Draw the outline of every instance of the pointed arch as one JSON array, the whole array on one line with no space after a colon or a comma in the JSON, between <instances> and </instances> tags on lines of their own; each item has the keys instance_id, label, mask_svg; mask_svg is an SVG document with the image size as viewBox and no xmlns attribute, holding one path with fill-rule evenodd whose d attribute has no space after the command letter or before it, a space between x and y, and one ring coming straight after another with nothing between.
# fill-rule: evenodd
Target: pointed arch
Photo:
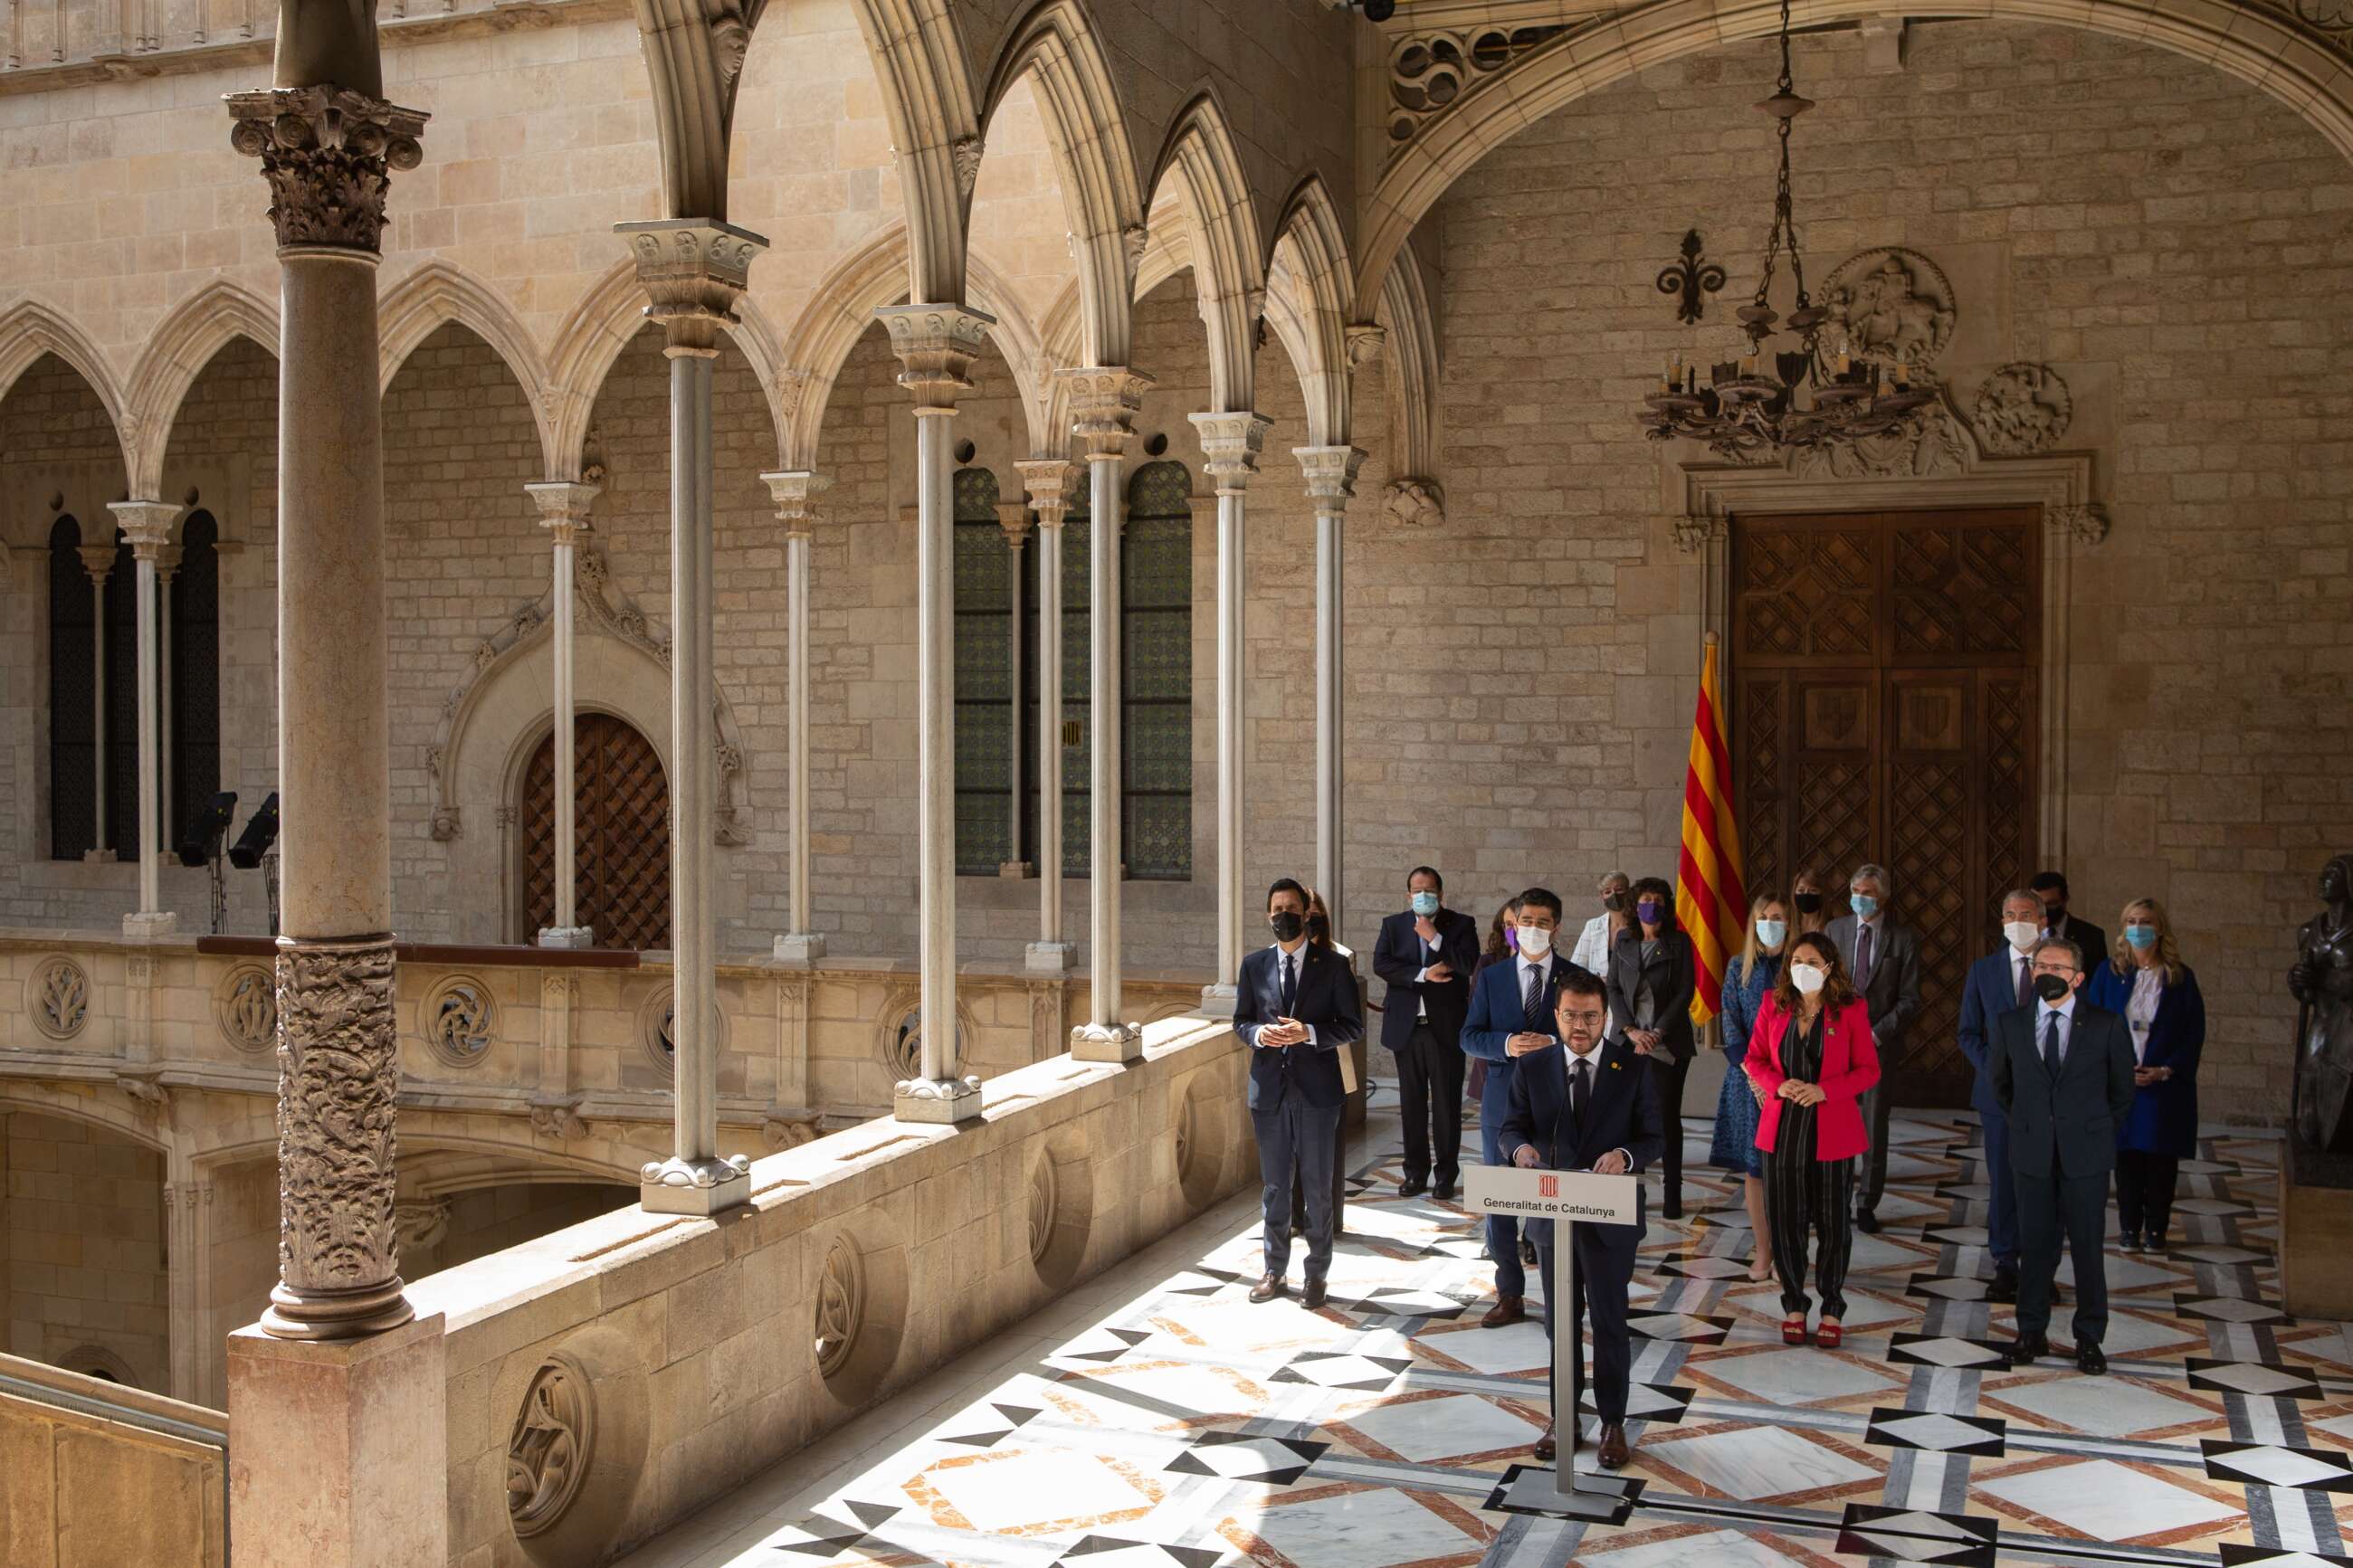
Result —
<instances>
[{"instance_id":1,"label":"pointed arch","mask_svg":"<svg viewBox=\"0 0 2353 1568\"><path fill-rule=\"evenodd\" d=\"M1351 436L1347 328L1355 315L1354 275L1338 212L1321 176L1310 173L1296 185L1282 210L1268 267L1269 316L1293 358L1306 400L1307 445L1319 447L1348 444Z\"/></svg>"},{"instance_id":2,"label":"pointed arch","mask_svg":"<svg viewBox=\"0 0 2353 1568\"><path fill-rule=\"evenodd\" d=\"M276 359L279 352L279 316L273 304L227 279L215 279L179 302L153 333L132 378L133 403L125 422L133 496L160 499L163 467L178 412L196 379L220 351L237 338L248 339Z\"/></svg>"},{"instance_id":3,"label":"pointed arch","mask_svg":"<svg viewBox=\"0 0 2353 1568\"><path fill-rule=\"evenodd\" d=\"M1380 320L1386 330L1386 354L1390 369L1391 468L1397 479L1437 480L1439 355L1434 318L1420 258L1409 246L1388 269L1379 300Z\"/></svg>"},{"instance_id":4,"label":"pointed arch","mask_svg":"<svg viewBox=\"0 0 2353 1568\"><path fill-rule=\"evenodd\" d=\"M36 300L21 300L0 313L0 398L4 398L28 369L45 354L54 354L79 375L108 415L128 477L134 468L123 400L103 355L79 327L47 304Z\"/></svg>"},{"instance_id":5,"label":"pointed arch","mask_svg":"<svg viewBox=\"0 0 2353 1568\"><path fill-rule=\"evenodd\" d=\"M1150 249L1161 245L1159 205L1163 191L1173 192L1186 228L1200 314L1208 335L1212 412L1247 412L1254 400L1254 342L1257 320L1264 307L1266 245L1230 127L1213 90L1205 89L1187 104L1173 123L1153 177L1154 200ZM1134 292L1137 299L1147 293L1145 261L1139 259Z\"/></svg>"},{"instance_id":6,"label":"pointed arch","mask_svg":"<svg viewBox=\"0 0 2353 1568\"><path fill-rule=\"evenodd\" d=\"M417 268L385 291L379 305L381 389L387 391L407 357L442 325L455 321L482 340L501 359L524 393L542 444L543 462L551 465L556 449L547 399L549 382L543 363L532 336L501 294L448 262L436 258Z\"/></svg>"},{"instance_id":7,"label":"pointed arch","mask_svg":"<svg viewBox=\"0 0 2353 1568\"><path fill-rule=\"evenodd\" d=\"M854 0L898 161L905 213L907 298L924 303L965 303L968 215L973 184L965 171L976 169L980 150L978 115L965 49L947 0Z\"/></svg>"},{"instance_id":8,"label":"pointed arch","mask_svg":"<svg viewBox=\"0 0 2353 1568\"><path fill-rule=\"evenodd\" d=\"M990 75L984 118L991 118L1014 83L1031 71L1068 210L1081 281L1083 363L1124 366L1132 349L1134 267L1145 237L1145 197L1126 130L1126 117L1093 22L1075 0L1043 0L1013 28Z\"/></svg>"}]
</instances>

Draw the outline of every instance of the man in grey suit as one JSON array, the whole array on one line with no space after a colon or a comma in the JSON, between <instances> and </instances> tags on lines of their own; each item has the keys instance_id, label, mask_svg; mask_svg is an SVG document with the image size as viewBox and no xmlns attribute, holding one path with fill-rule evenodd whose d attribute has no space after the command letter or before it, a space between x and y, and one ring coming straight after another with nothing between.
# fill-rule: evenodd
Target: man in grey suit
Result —
<instances>
[{"instance_id":1,"label":"man in grey suit","mask_svg":"<svg viewBox=\"0 0 2353 1568\"><path fill-rule=\"evenodd\" d=\"M1862 1095L1861 1107L1870 1135L1855 1189L1855 1227L1867 1235L1881 1229L1874 1212L1885 1188L1890 1109L1887 1083L1902 1059L1906 1030L1921 1006L1917 942L1913 932L1890 919L1886 907L1892 879L1883 867L1868 864L1855 870L1848 885L1851 913L1831 921L1826 930L1865 1003L1881 1066L1880 1081Z\"/></svg>"},{"instance_id":2,"label":"man in grey suit","mask_svg":"<svg viewBox=\"0 0 2353 1568\"><path fill-rule=\"evenodd\" d=\"M2074 1264L2076 1303L2072 1330L2080 1371L2096 1376L2107 1368L2101 1344L2108 1319L2104 1265L2105 1214L2116 1151L2116 1130L2134 1102L2136 1055L2123 1018L2078 1000L2084 956L2072 941L2044 939L2032 949L2031 965L2037 1001L1995 1018L1989 1060L1994 1093L2007 1116L2019 1221L2021 1264L2016 1341L2004 1350L2012 1365L2023 1365L2050 1352L2047 1331L2063 1235Z\"/></svg>"}]
</instances>

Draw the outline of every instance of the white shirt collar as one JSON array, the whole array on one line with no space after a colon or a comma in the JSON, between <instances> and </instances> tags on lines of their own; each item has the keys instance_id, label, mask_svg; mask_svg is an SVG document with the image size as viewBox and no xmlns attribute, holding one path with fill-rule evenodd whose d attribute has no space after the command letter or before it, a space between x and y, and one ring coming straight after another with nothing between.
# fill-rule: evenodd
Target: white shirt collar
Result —
<instances>
[{"instance_id":1,"label":"white shirt collar","mask_svg":"<svg viewBox=\"0 0 2353 1568\"><path fill-rule=\"evenodd\" d=\"M1548 973L1549 966L1557 955L1555 952L1548 948L1543 960L1533 959L1524 952L1517 954L1518 962L1523 977L1530 968Z\"/></svg>"},{"instance_id":2,"label":"white shirt collar","mask_svg":"<svg viewBox=\"0 0 2353 1568\"><path fill-rule=\"evenodd\" d=\"M2066 998L2055 1005L2038 997L2038 1023L2054 1013L2067 1019L2071 1026L2077 998L2077 994L2072 990Z\"/></svg>"},{"instance_id":3,"label":"white shirt collar","mask_svg":"<svg viewBox=\"0 0 2353 1568\"><path fill-rule=\"evenodd\" d=\"M1302 963L1313 944L1303 937L1297 948L1290 951L1287 955ZM1283 944L1279 941L1270 944L1279 958L1286 955Z\"/></svg>"}]
</instances>

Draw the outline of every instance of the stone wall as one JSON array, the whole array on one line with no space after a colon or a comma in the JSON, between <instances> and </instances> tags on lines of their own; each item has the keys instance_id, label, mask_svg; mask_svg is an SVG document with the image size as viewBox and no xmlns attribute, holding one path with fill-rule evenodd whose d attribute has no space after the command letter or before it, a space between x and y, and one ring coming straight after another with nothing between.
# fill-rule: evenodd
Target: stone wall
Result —
<instances>
[{"instance_id":1,"label":"stone wall","mask_svg":"<svg viewBox=\"0 0 2353 1568\"><path fill-rule=\"evenodd\" d=\"M88 1372L104 1363L119 1380L152 1392L168 1389L170 1331L166 1308L162 1155L104 1131L62 1119L21 1111L1 1118L7 1209L5 1314L8 1353ZM103 1358L74 1355L94 1348Z\"/></svg>"}]
</instances>

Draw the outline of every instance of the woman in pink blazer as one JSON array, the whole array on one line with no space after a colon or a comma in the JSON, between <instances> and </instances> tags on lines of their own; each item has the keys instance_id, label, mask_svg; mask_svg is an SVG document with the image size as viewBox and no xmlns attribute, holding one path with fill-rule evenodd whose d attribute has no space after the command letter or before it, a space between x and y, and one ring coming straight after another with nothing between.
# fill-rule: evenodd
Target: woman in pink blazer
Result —
<instances>
[{"instance_id":1,"label":"woman in pink blazer","mask_svg":"<svg viewBox=\"0 0 2353 1568\"><path fill-rule=\"evenodd\" d=\"M1785 1343L1835 1347L1842 1341L1843 1286L1852 1248L1852 1161L1870 1145L1857 1097L1879 1081L1880 1068L1864 1001L1858 994L1828 935L1810 932L1793 940L1773 989L1759 1008L1746 1063L1764 1097L1756 1141L1763 1153L1773 1257L1782 1284ZM1820 1235L1814 1267L1822 1306L1819 1332L1808 1335L1810 1300L1805 1289L1808 1228Z\"/></svg>"}]
</instances>

